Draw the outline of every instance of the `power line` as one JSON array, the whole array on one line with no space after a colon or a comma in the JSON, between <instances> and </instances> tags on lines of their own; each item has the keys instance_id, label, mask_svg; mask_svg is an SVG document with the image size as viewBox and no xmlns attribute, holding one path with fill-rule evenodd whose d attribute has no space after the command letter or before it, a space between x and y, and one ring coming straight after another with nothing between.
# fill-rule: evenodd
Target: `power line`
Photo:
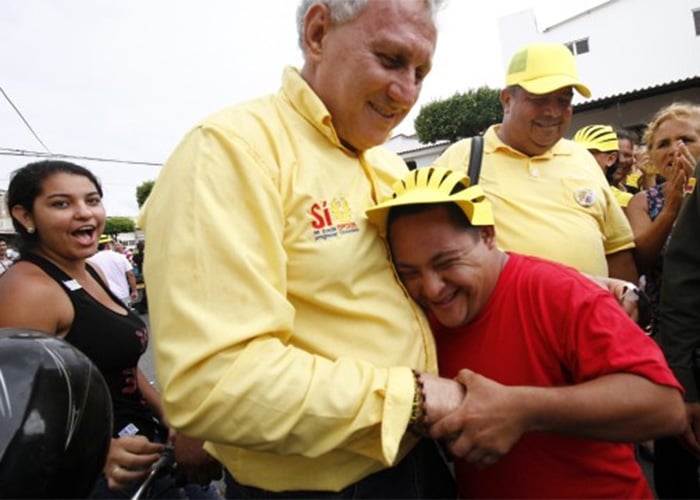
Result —
<instances>
[{"instance_id":1,"label":"power line","mask_svg":"<svg viewBox=\"0 0 700 500\"><path fill-rule=\"evenodd\" d=\"M93 157L89 156L55 153L49 153L20 149L0 147L0 156L7 156L28 157L41 158L64 159L79 160L114 163L120 164L161 167L162 163L143 161L127 160L111 158Z\"/></svg>"},{"instance_id":2,"label":"power line","mask_svg":"<svg viewBox=\"0 0 700 500\"><path fill-rule=\"evenodd\" d=\"M20 111L0 85L0 91L11 106L23 122L39 143L43 146L46 151L50 153L50 150L40 138L25 118Z\"/></svg>"}]
</instances>

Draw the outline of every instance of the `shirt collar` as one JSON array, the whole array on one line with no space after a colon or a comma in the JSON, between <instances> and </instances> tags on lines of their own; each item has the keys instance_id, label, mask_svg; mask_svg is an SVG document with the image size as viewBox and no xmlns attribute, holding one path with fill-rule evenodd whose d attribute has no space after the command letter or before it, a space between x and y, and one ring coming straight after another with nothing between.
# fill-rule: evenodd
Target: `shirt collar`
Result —
<instances>
[{"instance_id":1,"label":"shirt collar","mask_svg":"<svg viewBox=\"0 0 700 500\"><path fill-rule=\"evenodd\" d=\"M315 128L334 145L343 149L347 149L342 144L333 126L330 113L323 102L304 79L297 68L289 66L284 69L282 83L282 93L299 114L303 117Z\"/></svg>"},{"instance_id":2,"label":"shirt collar","mask_svg":"<svg viewBox=\"0 0 700 500\"><path fill-rule=\"evenodd\" d=\"M523 153L502 142L497 133L501 126L500 124L490 126L484 135L484 150L488 153L493 153L498 150L502 149L510 151L516 155L521 156L528 156ZM555 156L569 156L574 153L571 145L571 141L564 139L560 139L552 148L543 154L532 157L533 158L551 158Z\"/></svg>"}]
</instances>

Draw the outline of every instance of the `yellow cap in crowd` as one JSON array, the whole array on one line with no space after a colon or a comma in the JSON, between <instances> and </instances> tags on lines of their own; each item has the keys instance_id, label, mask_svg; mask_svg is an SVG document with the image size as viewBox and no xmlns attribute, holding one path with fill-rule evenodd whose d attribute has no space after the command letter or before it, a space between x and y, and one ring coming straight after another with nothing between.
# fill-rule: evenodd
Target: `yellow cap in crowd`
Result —
<instances>
[{"instance_id":1,"label":"yellow cap in crowd","mask_svg":"<svg viewBox=\"0 0 700 500\"><path fill-rule=\"evenodd\" d=\"M549 43L534 43L523 47L515 53L510 62L506 77L506 86L520 86L530 93L539 95L549 93L572 85L583 97L590 97L591 93L588 87L579 80L574 54L564 45Z\"/></svg>"}]
</instances>

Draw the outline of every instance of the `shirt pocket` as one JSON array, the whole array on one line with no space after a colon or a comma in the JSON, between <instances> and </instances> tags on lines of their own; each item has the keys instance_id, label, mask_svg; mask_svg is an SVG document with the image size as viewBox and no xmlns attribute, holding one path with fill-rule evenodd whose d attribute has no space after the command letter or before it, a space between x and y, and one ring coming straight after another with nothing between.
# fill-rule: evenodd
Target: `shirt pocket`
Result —
<instances>
[{"instance_id":1,"label":"shirt pocket","mask_svg":"<svg viewBox=\"0 0 700 500\"><path fill-rule=\"evenodd\" d=\"M586 179L566 178L562 178L562 201L566 207L590 216L595 219L600 228L604 228L607 199L605 195L600 188L590 181Z\"/></svg>"}]
</instances>

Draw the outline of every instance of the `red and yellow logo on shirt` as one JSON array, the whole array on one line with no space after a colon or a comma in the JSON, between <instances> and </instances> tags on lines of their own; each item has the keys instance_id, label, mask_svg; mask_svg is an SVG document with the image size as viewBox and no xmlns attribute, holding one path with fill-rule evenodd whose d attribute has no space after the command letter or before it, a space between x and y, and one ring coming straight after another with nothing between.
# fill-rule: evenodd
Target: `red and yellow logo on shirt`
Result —
<instances>
[{"instance_id":1,"label":"red and yellow logo on shirt","mask_svg":"<svg viewBox=\"0 0 700 500\"><path fill-rule=\"evenodd\" d=\"M334 238L350 233L359 232L357 224L352 219L352 211L349 204L345 198L335 198L330 201L326 200L314 203L310 208L311 224L313 231L314 240Z\"/></svg>"}]
</instances>

